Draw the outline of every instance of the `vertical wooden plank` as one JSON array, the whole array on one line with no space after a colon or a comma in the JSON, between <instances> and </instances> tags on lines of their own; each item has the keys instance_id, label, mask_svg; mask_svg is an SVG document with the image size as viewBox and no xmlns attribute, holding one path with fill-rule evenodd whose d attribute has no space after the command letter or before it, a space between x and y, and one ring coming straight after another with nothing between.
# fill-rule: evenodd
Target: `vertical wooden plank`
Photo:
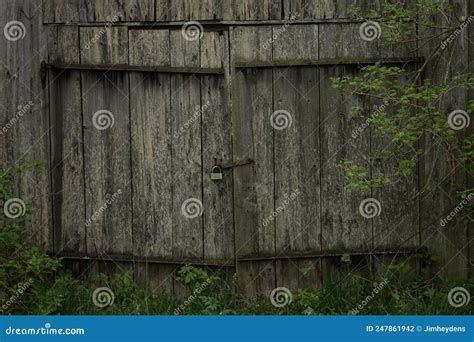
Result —
<instances>
[{"instance_id":1,"label":"vertical wooden plank","mask_svg":"<svg viewBox=\"0 0 474 342\"><path fill-rule=\"evenodd\" d=\"M80 72L73 71L65 73L55 72L50 73L54 83L50 90L51 105L52 145L52 167L55 238L55 251L60 252L86 252L86 232L84 190L83 136L82 135L81 89Z\"/></svg>"},{"instance_id":2,"label":"vertical wooden plank","mask_svg":"<svg viewBox=\"0 0 474 342\"><path fill-rule=\"evenodd\" d=\"M319 53L318 42L319 44L319 32L318 25L298 25L295 24L283 27L273 26L273 37L277 37L273 39L273 61L284 61L290 63L295 60L302 59L314 60L318 59ZM300 42L306 42L303 44Z\"/></svg>"},{"instance_id":3,"label":"vertical wooden plank","mask_svg":"<svg viewBox=\"0 0 474 342\"><path fill-rule=\"evenodd\" d=\"M133 188L133 210L135 214L133 220L134 254L142 257L151 256L172 256L172 214L173 210L172 193L172 167L170 97L170 74L162 74L130 73L130 103ZM169 30L131 30L130 35L130 65L169 65ZM136 264L135 269L139 272L147 264Z\"/></svg>"},{"instance_id":4,"label":"vertical wooden plank","mask_svg":"<svg viewBox=\"0 0 474 342\"><path fill-rule=\"evenodd\" d=\"M5 34L0 41L0 101L1 105L0 118L0 153L2 166L7 167L17 165L19 156L24 155L28 161L47 161L47 167L16 177L13 187L13 195L32 205L34 209L31 220L24 229L25 237L30 238L39 246L47 250L51 250L53 246L52 225L52 212L49 143L50 145L49 124L48 92L46 86L47 78L42 80L40 68L42 60L47 60L47 36L42 23L41 12L42 8L37 6L29 1L12 1L8 0L0 2L0 21L1 27L8 30L7 25L9 23L11 39L7 39ZM24 26L16 25L17 32L13 21L20 21Z\"/></svg>"},{"instance_id":5,"label":"vertical wooden plank","mask_svg":"<svg viewBox=\"0 0 474 342\"><path fill-rule=\"evenodd\" d=\"M254 160L253 164L239 167L234 169L235 224L236 230L237 248L239 255L265 253L275 253L275 230L274 221L268 222L264 220L273 216L274 206L274 181L272 176L274 171L273 155L273 127L269 124L273 106L272 86L272 69L245 69L238 71L236 85L238 93L235 95L233 123L234 149L234 159L239 160L250 158Z\"/></svg>"},{"instance_id":6,"label":"vertical wooden plank","mask_svg":"<svg viewBox=\"0 0 474 342\"><path fill-rule=\"evenodd\" d=\"M201 62L200 49L200 43L201 39L190 40L185 38L188 37L180 30L170 30L170 56L171 66L176 67L199 67ZM204 31L203 35L207 34Z\"/></svg>"},{"instance_id":7,"label":"vertical wooden plank","mask_svg":"<svg viewBox=\"0 0 474 342\"><path fill-rule=\"evenodd\" d=\"M129 30L129 42L130 46L129 53L129 57L130 65L143 66L166 66L170 65L170 47L169 30L165 29L157 29L149 30L135 29L133 30Z\"/></svg>"},{"instance_id":8,"label":"vertical wooden plank","mask_svg":"<svg viewBox=\"0 0 474 342\"><path fill-rule=\"evenodd\" d=\"M275 199L276 215L270 219L275 220L276 228L276 250L283 253L300 252L313 252L321 250L320 201L320 170L319 121L319 73L316 67L299 67L297 68L275 68L274 73L274 108L276 114L271 122L275 129L274 133L275 153ZM280 127L278 120L282 120L285 124Z\"/></svg>"},{"instance_id":9,"label":"vertical wooden plank","mask_svg":"<svg viewBox=\"0 0 474 342\"><path fill-rule=\"evenodd\" d=\"M80 63L79 40L79 30L77 26L55 25L51 25L47 27L48 37L48 59L50 63L62 63L66 64L71 63ZM55 80L53 78L50 82Z\"/></svg>"},{"instance_id":10,"label":"vertical wooden plank","mask_svg":"<svg viewBox=\"0 0 474 342\"><path fill-rule=\"evenodd\" d=\"M202 171L201 128L201 118L195 119L194 114L201 107L200 94L200 79L192 75L172 74L171 79L171 106L170 111L172 119L172 155L173 199L173 252L176 257L203 257L203 233L202 212L207 209L202 206Z\"/></svg>"},{"instance_id":11,"label":"vertical wooden plank","mask_svg":"<svg viewBox=\"0 0 474 342\"><path fill-rule=\"evenodd\" d=\"M204 258L221 258L232 259L234 255L234 246L232 169L223 170L223 179L219 181L210 180L210 172L217 163L233 161L231 134L230 96L225 77L221 76L212 76L202 75L201 80L201 110L193 115L197 118L202 117L203 173L203 204L206 209L203 216L204 222ZM201 66L213 68L228 66L228 32L206 32L201 42Z\"/></svg>"},{"instance_id":12,"label":"vertical wooden plank","mask_svg":"<svg viewBox=\"0 0 474 342\"><path fill-rule=\"evenodd\" d=\"M156 0L156 19L158 22L181 21L188 20L185 11L185 0Z\"/></svg>"},{"instance_id":13,"label":"vertical wooden plank","mask_svg":"<svg viewBox=\"0 0 474 342\"><path fill-rule=\"evenodd\" d=\"M110 18L118 17L120 21L129 21L148 22L154 20L154 0L102 0L98 1L94 1L94 22L109 22L114 20Z\"/></svg>"},{"instance_id":14,"label":"vertical wooden plank","mask_svg":"<svg viewBox=\"0 0 474 342\"><path fill-rule=\"evenodd\" d=\"M86 252L86 233L84 187L84 172L83 147L81 97L81 86L80 71L51 71L50 76L50 101L52 164L52 178L55 234L55 252ZM48 26L49 61L55 63L79 63L79 31L76 26ZM77 261L70 261L67 265L78 272L81 268Z\"/></svg>"},{"instance_id":15,"label":"vertical wooden plank","mask_svg":"<svg viewBox=\"0 0 474 342\"><path fill-rule=\"evenodd\" d=\"M43 23L67 23L90 22L94 22L94 3L89 0L43 0Z\"/></svg>"},{"instance_id":16,"label":"vertical wooden plank","mask_svg":"<svg viewBox=\"0 0 474 342\"><path fill-rule=\"evenodd\" d=\"M232 39L233 45L233 53L232 57L234 62L268 61L272 60L272 48L265 48L267 42L271 41L272 37L272 30L271 26L249 26L247 27L237 27L233 28L233 35Z\"/></svg>"},{"instance_id":17,"label":"vertical wooden plank","mask_svg":"<svg viewBox=\"0 0 474 342\"><path fill-rule=\"evenodd\" d=\"M132 220L131 197L130 150L129 85L128 75L120 72L109 72L105 73L89 71L82 73L82 89L84 128L84 146L86 197L87 237L87 249L90 254L99 254L103 253L118 254L132 253Z\"/></svg>"},{"instance_id":18,"label":"vertical wooden plank","mask_svg":"<svg viewBox=\"0 0 474 342\"><path fill-rule=\"evenodd\" d=\"M361 8L365 11L374 10L380 13L382 7L383 1L379 0L336 0L332 1L322 0L284 0L284 18L289 18L297 13L300 19L325 19L350 18L351 14L349 10L350 7L355 5Z\"/></svg>"},{"instance_id":19,"label":"vertical wooden plank","mask_svg":"<svg viewBox=\"0 0 474 342\"><path fill-rule=\"evenodd\" d=\"M127 27L110 27L106 28L100 27L80 27L80 41L81 63L88 64L128 64L129 53L128 50L128 31Z\"/></svg>"},{"instance_id":20,"label":"vertical wooden plank","mask_svg":"<svg viewBox=\"0 0 474 342\"><path fill-rule=\"evenodd\" d=\"M134 254L140 256L171 256L172 238L172 183L171 144L170 139L171 131L169 74L158 74L130 73L130 97L133 191L133 208L134 216L133 220Z\"/></svg>"},{"instance_id":21,"label":"vertical wooden plank","mask_svg":"<svg viewBox=\"0 0 474 342\"><path fill-rule=\"evenodd\" d=\"M270 118L273 111L273 102L272 87L273 73L271 69L240 69L233 72L232 93L232 110L233 154L235 161L250 157L254 160L253 164L239 167L234 169L234 209L236 245L237 258L247 255L264 254L275 254L275 227L273 222L264 225L264 219L273 215L274 205L273 154L273 129L270 123ZM271 38L271 27L234 27L232 33L232 48L231 59L232 63L257 60L262 61L271 61L272 55L271 49L264 49L263 44ZM245 296L253 297L262 287L256 275L260 274L262 270L270 277L264 281L269 282L264 288L271 288L275 286L274 279L274 263L267 267L268 262L241 262L237 262L237 271L239 279L239 291Z\"/></svg>"}]
</instances>

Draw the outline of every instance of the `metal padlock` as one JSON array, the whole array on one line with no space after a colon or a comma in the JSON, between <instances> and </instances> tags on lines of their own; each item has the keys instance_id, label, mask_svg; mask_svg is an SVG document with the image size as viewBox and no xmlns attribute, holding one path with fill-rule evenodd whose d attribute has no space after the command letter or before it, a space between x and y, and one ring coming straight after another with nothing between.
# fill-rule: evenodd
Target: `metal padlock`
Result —
<instances>
[{"instance_id":1,"label":"metal padlock","mask_svg":"<svg viewBox=\"0 0 474 342\"><path fill-rule=\"evenodd\" d=\"M222 170L220 166L217 165L212 168L210 176L211 180L215 181L220 180L224 179L223 178Z\"/></svg>"}]
</instances>

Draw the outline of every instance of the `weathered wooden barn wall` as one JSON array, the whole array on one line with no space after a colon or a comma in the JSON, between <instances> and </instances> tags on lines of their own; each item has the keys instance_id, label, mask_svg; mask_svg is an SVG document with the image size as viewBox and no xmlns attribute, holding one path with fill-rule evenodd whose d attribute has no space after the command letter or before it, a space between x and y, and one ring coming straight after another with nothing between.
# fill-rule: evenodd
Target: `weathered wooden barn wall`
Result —
<instances>
[{"instance_id":1,"label":"weathered wooden barn wall","mask_svg":"<svg viewBox=\"0 0 474 342\"><path fill-rule=\"evenodd\" d=\"M441 161L434 175L428 175L434 156L443 151L426 136L422 143L427 149L414 178L365 196L346 192L337 162L346 156L366 164L372 172L389 172L392 165L368 162L371 146L391 150L386 141L374 137L368 128L357 140L351 137L352 130L362 124L362 119L349 116L351 107L362 100L332 88L330 77L360 74L360 64L379 60L412 69L434 48L414 41L402 47L389 47L380 39L369 43L359 38L359 24L349 18L348 5L355 4L380 10L381 1L265 0L180 0L70 0L2 1L2 27L10 20L21 20L27 28L25 39L13 42L1 39L1 123L9 122L19 106L33 101L35 110L21 118L20 123L0 137L3 164L14 163L19 153L26 153L29 158L48 160L48 170L18 179L15 194L33 204L37 210L30 228L33 238L54 254L63 255L78 275L132 268L137 281L150 280L155 286L181 294L185 291L175 280L177 267L186 262L206 266L229 277L237 270L240 291L246 295L266 294L279 285L292 289L309 284L317 289L330 280L344 279L350 271L340 261L341 253L353 254L352 272L367 275L380 271L393 260L415 259L411 253L424 246L441 256L440 271L447 275L467 276L474 258L468 242L474 235L463 222L445 231L438 226L439 212L448 212L457 204L441 181L446 173ZM451 72L472 68L472 47L466 32L450 61ZM375 197L382 203L381 216L367 220L359 214L359 205L365 197ZM269 118L276 109L292 113L291 128L279 131L270 126ZM215 164L249 159L254 162L223 170L223 181L210 181L209 173ZM200 21L204 28L202 39L186 40L180 29L189 20ZM103 109L113 112L114 126L100 131L93 125L93 114ZM182 216L181 205L191 197L203 203L202 215L192 219ZM467 95L460 93L446 104L446 112L466 107ZM455 0L457 17L473 13L466 1ZM428 78L451 77L439 74L435 65L424 74ZM300 270L312 265L309 281ZM41 69L43 60L52 67ZM94 216L108 202L106 210ZM281 25L292 17L291 25ZM365 100L363 106L376 104Z\"/></svg>"}]
</instances>

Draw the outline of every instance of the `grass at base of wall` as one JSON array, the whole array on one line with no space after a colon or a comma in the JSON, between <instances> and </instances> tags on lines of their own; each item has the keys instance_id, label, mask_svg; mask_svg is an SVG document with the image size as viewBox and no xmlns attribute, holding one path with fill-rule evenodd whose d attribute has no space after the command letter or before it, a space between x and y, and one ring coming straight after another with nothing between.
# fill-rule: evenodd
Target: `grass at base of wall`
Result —
<instances>
[{"instance_id":1,"label":"grass at base of wall","mask_svg":"<svg viewBox=\"0 0 474 342\"><path fill-rule=\"evenodd\" d=\"M438 277L419 276L406 279L411 267L403 263L392 266L388 275L377 280L355 278L339 283L327 284L319 292L311 289L292 290L291 296L284 292L274 298L274 303L282 307L273 306L269 298L262 297L251 300L244 300L237 295L236 278L228 283L214 275L209 275L205 270L191 266L182 266L178 273L178 279L190 292L180 300L165 292L158 293L146 285L139 286L135 283L131 272L118 273L111 277L101 275L89 282L76 279L63 266L60 259L51 258L31 243L22 239L17 227L10 224L0 231L0 314L45 315L312 315L344 315L349 314L372 315L417 315L421 314L438 315L443 314L447 315L474 314L472 302L456 308L448 302L448 294L454 287L462 287L469 293L474 293L474 282L463 280L445 280ZM457 302L462 301L462 295L458 295Z\"/></svg>"}]
</instances>

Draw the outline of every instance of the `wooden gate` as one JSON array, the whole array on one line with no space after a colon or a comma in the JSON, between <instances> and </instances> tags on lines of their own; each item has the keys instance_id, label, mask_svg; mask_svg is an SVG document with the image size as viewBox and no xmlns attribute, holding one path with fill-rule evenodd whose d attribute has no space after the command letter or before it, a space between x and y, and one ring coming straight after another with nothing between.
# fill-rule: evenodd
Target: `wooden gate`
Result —
<instances>
[{"instance_id":1,"label":"wooden gate","mask_svg":"<svg viewBox=\"0 0 474 342\"><path fill-rule=\"evenodd\" d=\"M364 119L351 116L351 108L357 104L369 110L378 103L346 94L331 87L331 77L360 74L361 67L378 61L410 69L424 57L416 52L416 41L392 48L381 40L365 41L359 37L359 24L348 19L347 6L315 5L308 1L243 1L239 9L210 0L196 7L192 2L147 1L145 6L129 0L130 9L111 1L108 6L80 6L90 1L68 1L70 7L51 0L44 21L48 37L48 58L41 71L48 75L51 130L52 200L53 222L51 252L63 256L80 275L131 268L137 281L149 280L160 288L182 293L181 285L175 281L176 269L186 263L206 266L227 276L238 271L240 292L248 296L267 293L279 285L293 290L306 284L318 289L323 283L343 278L348 271L340 261L342 254L351 254L353 272L364 274L380 271L386 263L411 256L427 244L436 245L438 240L422 230L430 223L426 200L415 197L426 178L424 164L420 164L417 174L405 182L364 195L345 191L343 174L338 164L344 156L362 163L373 173L389 173L393 166L371 158L371 149L388 150L392 147L365 127L355 138L352 133L364 126ZM381 214L369 220L360 214L359 206L367 198L377 199L381 205ZM187 37L181 29L190 20L201 20L203 36ZM447 247L444 260L454 258L456 265L466 265L464 255L450 253ZM222 180L212 181L209 175L215 165L221 166ZM463 246L468 230L460 227L459 240ZM114 10L121 13L119 22L113 19Z\"/></svg>"}]
</instances>

